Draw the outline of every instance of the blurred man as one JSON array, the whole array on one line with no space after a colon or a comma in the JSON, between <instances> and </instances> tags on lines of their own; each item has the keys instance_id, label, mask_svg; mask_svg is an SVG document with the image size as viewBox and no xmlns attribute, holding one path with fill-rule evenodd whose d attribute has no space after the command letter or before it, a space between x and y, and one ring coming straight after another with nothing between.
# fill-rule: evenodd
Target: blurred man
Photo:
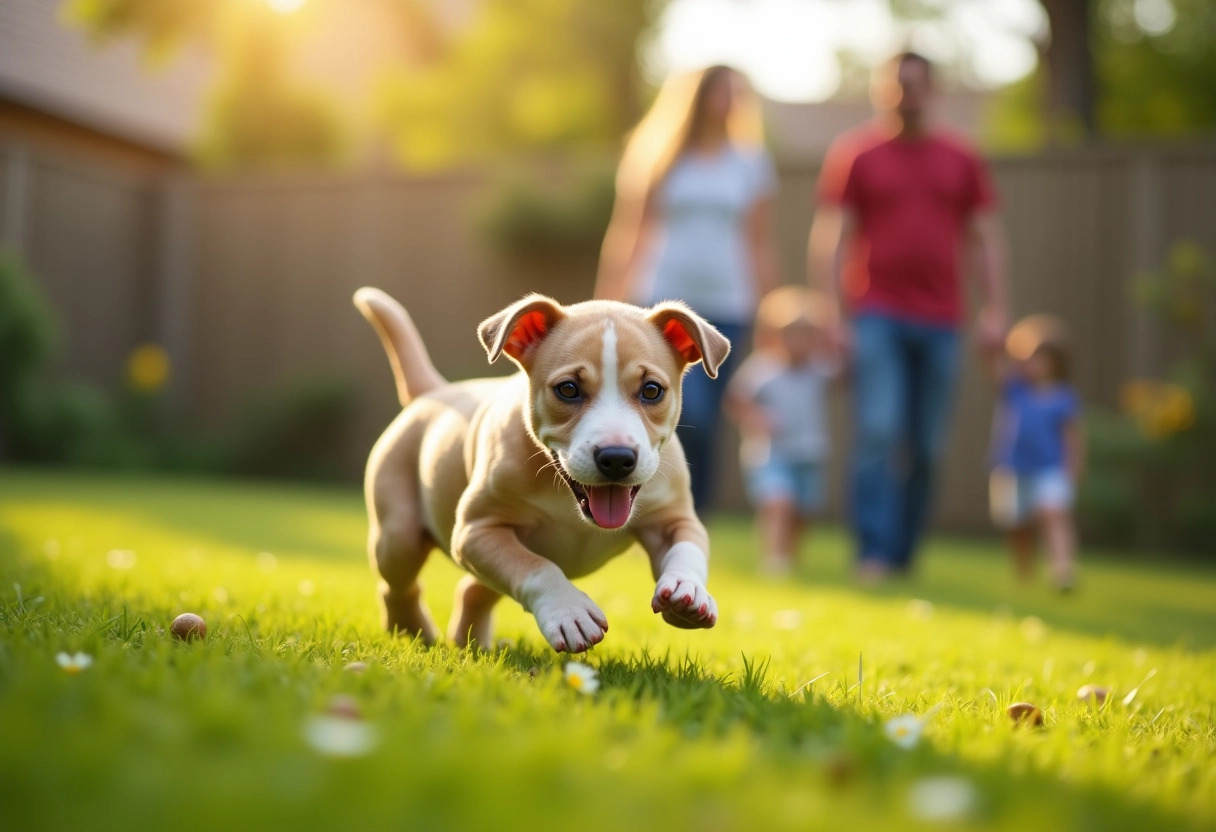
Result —
<instances>
[{"instance_id":1,"label":"blurred man","mask_svg":"<svg viewBox=\"0 0 1216 832\"><path fill-rule=\"evenodd\" d=\"M975 259L983 298L975 332L982 350L1000 348L1007 322L1003 238L993 189L983 161L961 140L936 129L929 120L935 90L932 66L924 56L905 51L878 69L872 83L872 100L878 115L873 121L838 138L828 152L818 185L818 206L808 245L811 277L833 300L836 320L830 334L838 351L852 358L855 394L852 509L861 578L871 580L909 570L929 512L935 469L943 445L960 359L960 336L965 304L960 272Z\"/></svg>"}]
</instances>

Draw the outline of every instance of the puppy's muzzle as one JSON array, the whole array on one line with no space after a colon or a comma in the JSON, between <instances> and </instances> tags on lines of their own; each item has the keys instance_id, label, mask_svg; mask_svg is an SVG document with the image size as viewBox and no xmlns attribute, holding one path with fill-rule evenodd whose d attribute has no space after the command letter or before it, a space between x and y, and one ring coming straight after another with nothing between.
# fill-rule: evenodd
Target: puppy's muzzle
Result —
<instances>
[{"instance_id":1,"label":"puppy's muzzle","mask_svg":"<svg viewBox=\"0 0 1216 832\"><path fill-rule=\"evenodd\" d=\"M622 446L610 446L597 449L594 453L594 460L598 470L608 479L612 481L621 481L631 476L636 467L638 457L636 451L630 448Z\"/></svg>"},{"instance_id":2,"label":"puppy's muzzle","mask_svg":"<svg viewBox=\"0 0 1216 832\"><path fill-rule=\"evenodd\" d=\"M584 517L601 528L614 529L623 526L630 517L634 501L641 488L641 484L629 485L618 483L632 474L637 465L637 453L625 447L611 446L596 451L594 455L598 470L610 482L594 485L580 483L570 476L563 465L558 454L551 451L555 469L571 491Z\"/></svg>"}]
</instances>

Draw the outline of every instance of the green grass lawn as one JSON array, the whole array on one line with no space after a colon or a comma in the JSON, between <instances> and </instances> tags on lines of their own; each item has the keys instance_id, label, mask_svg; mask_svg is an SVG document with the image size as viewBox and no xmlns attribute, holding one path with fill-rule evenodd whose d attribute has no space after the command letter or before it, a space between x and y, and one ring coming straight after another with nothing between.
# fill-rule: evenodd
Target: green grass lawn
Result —
<instances>
[{"instance_id":1,"label":"green grass lawn","mask_svg":"<svg viewBox=\"0 0 1216 832\"><path fill-rule=\"evenodd\" d=\"M599 671L600 691L587 697L568 686L530 618L508 601L497 612L498 651L479 655L442 647L429 649L378 633L361 498L354 490L0 471L0 827L7 829L382 829L741 830L914 828L935 810L955 814L957 828L1137 830L1213 828L1216 817L1216 567L1087 554L1079 593L1060 598L1043 587L1015 587L998 544L939 540L927 547L921 575L909 582L864 592L849 581L847 538L828 529L806 546L798 575L779 581L756 576L749 527L739 519L716 523L710 585L722 610L718 628L700 633L669 629L648 609L652 586L642 555L628 554L582 584L611 619L611 633L584 661ZM306 728L341 694L356 699L374 748L361 756L334 758L309 744ZM427 597L439 620L445 623L458 570L438 555L426 567ZM202 643L176 643L165 631L182 610L204 615L210 631ZM907 749L888 739L885 722L906 713L924 717L921 741ZM1019 699L1035 703L1045 718L1041 729L1014 725L1004 708ZM92 667L73 675L56 665L59 651L93 655ZM1105 685L1112 691L1101 708L1077 700L1081 684ZM369 664L362 674L342 670L355 659Z\"/></svg>"}]
</instances>

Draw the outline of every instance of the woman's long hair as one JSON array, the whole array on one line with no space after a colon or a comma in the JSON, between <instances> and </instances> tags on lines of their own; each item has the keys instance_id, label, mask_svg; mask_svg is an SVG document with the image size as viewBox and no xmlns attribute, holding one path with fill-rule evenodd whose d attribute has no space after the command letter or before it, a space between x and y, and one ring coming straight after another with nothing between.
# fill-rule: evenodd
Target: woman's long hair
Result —
<instances>
[{"instance_id":1,"label":"woman's long hair","mask_svg":"<svg viewBox=\"0 0 1216 832\"><path fill-rule=\"evenodd\" d=\"M652 106L628 137L618 170L616 183L618 195L641 197L662 181L699 131L704 114L704 99L712 84L724 75L731 74L743 82L736 89L727 123L727 138L735 146L759 148L764 140L762 119L757 97L741 73L726 65L715 65L704 69L670 75L662 86Z\"/></svg>"}]
</instances>

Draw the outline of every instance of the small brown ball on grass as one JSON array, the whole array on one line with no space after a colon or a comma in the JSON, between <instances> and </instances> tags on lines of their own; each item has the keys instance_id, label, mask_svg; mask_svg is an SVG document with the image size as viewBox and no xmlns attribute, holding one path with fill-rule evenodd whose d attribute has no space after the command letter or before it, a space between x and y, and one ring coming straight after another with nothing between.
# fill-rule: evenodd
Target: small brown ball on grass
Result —
<instances>
[{"instance_id":1,"label":"small brown ball on grass","mask_svg":"<svg viewBox=\"0 0 1216 832\"><path fill-rule=\"evenodd\" d=\"M206 638L206 622L199 616L192 613L183 613L176 617L171 624L170 631L173 636L179 640L186 641Z\"/></svg>"},{"instance_id":2,"label":"small brown ball on grass","mask_svg":"<svg viewBox=\"0 0 1216 832\"><path fill-rule=\"evenodd\" d=\"M1006 712L1015 723L1037 726L1043 726L1043 717L1042 713L1035 705L1025 702L1020 702L1009 705Z\"/></svg>"},{"instance_id":3,"label":"small brown ball on grass","mask_svg":"<svg viewBox=\"0 0 1216 832\"><path fill-rule=\"evenodd\" d=\"M848 752L844 751L836 751L829 755L824 762L823 769L824 775L829 785L838 789L850 786L856 779L860 772L861 767L857 758Z\"/></svg>"}]
</instances>

